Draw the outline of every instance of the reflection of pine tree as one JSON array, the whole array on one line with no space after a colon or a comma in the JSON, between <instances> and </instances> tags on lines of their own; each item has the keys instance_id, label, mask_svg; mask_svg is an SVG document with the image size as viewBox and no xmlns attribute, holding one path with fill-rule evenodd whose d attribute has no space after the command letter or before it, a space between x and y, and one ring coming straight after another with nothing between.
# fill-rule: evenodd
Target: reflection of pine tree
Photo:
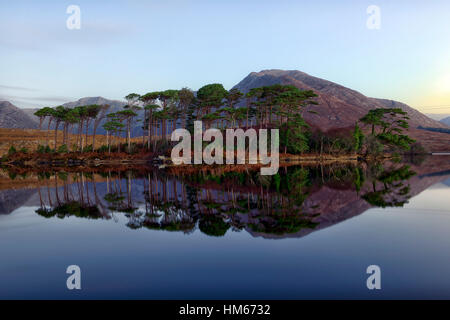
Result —
<instances>
[{"instance_id":1,"label":"reflection of pine tree","mask_svg":"<svg viewBox=\"0 0 450 320\"><path fill-rule=\"evenodd\" d=\"M163 174L159 176L153 173L147 175L147 185L144 189L146 213L142 222L143 226L149 229L153 229L171 231L181 231L188 232L194 229L195 223L194 218L188 214L186 203L179 202L179 199L185 197L185 191L181 190L181 195L178 187L177 180L173 177L170 179ZM183 190L185 185L181 184Z\"/></svg>"},{"instance_id":2,"label":"reflection of pine tree","mask_svg":"<svg viewBox=\"0 0 450 320\"><path fill-rule=\"evenodd\" d=\"M309 229L313 229L319 224L313 222L308 218L304 216L296 214L289 214L280 216L274 215L260 219L257 223L253 223L248 226L255 232L261 232L271 234L282 235L284 234L295 233L305 228Z\"/></svg>"},{"instance_id":3,"label":"reflection of pine tree","mask_svg":"<svg viewBox=\"0 0 450 320\"><path fill-rule=\"evenodd\" d=\"M213 236L219 237L220 236L224 236L227 231L230 227L230 225L223 220L221 216L213 214L205 214L200 217L199 222L199 229L204 233L208 235Z\"/></svg>"},{"instance_id":4,"label":"reflection of pine tree","mask_svg":"<svg viewBox=\"0 0 450 320\"><path fill-rule=\"evenodd\" d=\"M41 209L44 205L44 203L42 197L41 188L39 184L38 189L38 191L40 203L40 204Z\"/></svg>"},{"instance_id":5,"label":"reflection of pine tree","mask_svg":"<svg viewBox=\"0 0 450 320\"><path fill-rule=\"evenodd\" d=\"M38 214L48 217L57 216L63 218L67 216L95 219L123 216L127 218L126 226L133 229L143 227L154 230L193 232L197 227L203 233L213 236L222 236L230 229L234 231L245 229L263 233L280 235L298 232L303 229L315 229L317 224L315 219L319 213L317 204L305 201L313 189L325 185L332 188L352 189L368 191L363 186L364 182L375 176L372 193L362 196L371 203L378 205L401 205L409 196L409 186L400 184L407 179L410 173L404 169L370 167L364 171L360 168L340 164L331 166L322 165L316 168L288 167L280 168L279 173L273 176L261 176L258 170L253 171L227 172L217 168L187 175L173 175L169 172L151 171L143 173L134 171L116 172L109 171L102 176L106 179L106 184L97 184L93 174L80 173L68 175L61 172L51 177L54 181L47 182L50 208L46 207L43 194L39 194L41 205ZM142 186L144 192L136 195L136 186ZM142 197L144 197L145 211L139 209ZM57 200L53 207L50 192ZM60 197L58 189L64 190L64 196ZM106 188L106 195L102 193L101 187Z\"/></svg>"},{"instance_id":6,"label":"reflection of pine tree","mask_svg":"<svg viewBox=\"0 0 450 320\"><path fill-rule=\"evenodd\" d=\"M50 189L49 181L51 177L49 175L46 182L47 188L49 207L46 206L40 193L41 207L35 212L47 218L54 217L63 218L71 216L75 216L81 218L96 219L111 218L101 207L101 203L96 195L95 205L94 203L93 205L89 197L89 189L86 187L87 198L89 199L86 203L84 200L84 189L82 186L83 180L83 176L82 174L72 177L73 182L69 182L69 175L64 172L57 172L53 173L54 183L53 189ZM63 184L63 199L59 195L59 189L61 186L58 182L60 179ZM74 196L72 192L72 187L76 185L78 192L77 196ZM52 191L57 199L55 207L52 202ZM91 178L92 182L94 181L92 175L87 175Z\"/></svg>"},{"instance_id":7,"label":"reflection of pine tree","mask_svg":"<svg viewBox=\"0 0 450 320\"><path fill-rule=\"evenodd\" d=\"M410 191L410 184L406 185L406 182L417 173L411 170L409 165L404 165L399 168L384 169L372 182L372 191L365 193L362 198L372 205L383 208L388 207L402 207L408 201L411 196L409 193ZM378 188L377 182L381 184L381 188Z\"/></svg>"}]
</instances>

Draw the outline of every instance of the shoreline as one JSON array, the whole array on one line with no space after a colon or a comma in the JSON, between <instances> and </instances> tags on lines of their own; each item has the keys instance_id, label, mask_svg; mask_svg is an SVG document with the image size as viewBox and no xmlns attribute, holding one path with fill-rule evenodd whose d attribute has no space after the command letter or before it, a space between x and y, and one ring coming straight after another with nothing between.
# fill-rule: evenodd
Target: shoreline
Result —
<instances>
[{"instance_id":1,"label":"shoreline","mask_svg":"<svg viewBox=\"0 0 450 320\"><path fill-rule=\"evenodd\" d=\"M170 157L164 156L156 157L150 153L129 155L125 153L107 155L94 153L86 154L41 154L22 154L18 153L13 155L9 160L0 162L2 167L17 168L78 168L94 168L98 169L102 168L138 167L171 168L189 171L194 170L223 167L230 168L254 168L256 169L267 166L269 164L262 164L259 159L257 164L249 164L247 160L245 164L181 164L177 165L172 163ZM280 154L279 161L279 166L306 165L328 165L334 163L354 163L370 161L382 161L392 159L393 155L387 154L377 157L366 157L356 154L341 155L323 154L306 154L300 155Z\"/></svg>"}]
</instances>

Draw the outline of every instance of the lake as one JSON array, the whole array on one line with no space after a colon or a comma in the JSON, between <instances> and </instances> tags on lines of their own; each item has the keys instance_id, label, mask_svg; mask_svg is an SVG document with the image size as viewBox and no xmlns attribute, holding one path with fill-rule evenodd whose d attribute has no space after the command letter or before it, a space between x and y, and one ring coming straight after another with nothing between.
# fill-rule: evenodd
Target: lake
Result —
<instances>
[{"instance_id":1,"label":"lake","mask_svg":"<svg viewBox=\"0 0 450 320\"><path fill-rule=\"evenodd\" d=\"M282 167L276 176L261 176L258 170L227 171L219 168L188 173L150 168L132 170L96 169L58 169L2 170L0 176L0 299L330 299L450 298L450 156L432 156L425 159L413 159L368 165L364 163ZM81 290L68 290L66 267L77 264L81 270ZM381 269L381 290L368 290L366 268L375 264Z\"/></svg>"}]
</instances>

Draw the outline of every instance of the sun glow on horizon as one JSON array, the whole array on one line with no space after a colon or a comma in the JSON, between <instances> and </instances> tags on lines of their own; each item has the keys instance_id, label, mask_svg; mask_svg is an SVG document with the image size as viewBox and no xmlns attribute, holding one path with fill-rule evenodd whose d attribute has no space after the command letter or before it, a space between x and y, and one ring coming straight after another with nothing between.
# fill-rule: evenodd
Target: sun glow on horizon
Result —
<instances>
[{"instance_id":1,"label":"sun glow on horizon","mask_svg":"<svg viewBox=\"0 0 450 320\"><path fill-rule=\"evenodd\" d=\"M450 73L444 75L439 78L438 79L436 83L436 91L439 93L450 93Z\"/></svg>"}]
</instances>

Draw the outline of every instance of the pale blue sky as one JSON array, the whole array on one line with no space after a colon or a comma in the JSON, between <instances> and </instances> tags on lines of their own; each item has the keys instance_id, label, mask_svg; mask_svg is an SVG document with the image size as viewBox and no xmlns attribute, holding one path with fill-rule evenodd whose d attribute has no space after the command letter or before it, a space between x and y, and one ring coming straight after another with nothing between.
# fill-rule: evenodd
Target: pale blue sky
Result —
<instances>
[{"instance_id":1,"label":"pale blue sky","mask_svg":"<svg viewBox=\"0 0 450 320\"><path fill-rule=\"evenodd\" d=\"M348 86L369 96L400 100L415 107L450 105L450 1L392 0L277 1L261 0L196 0L62 1L0 1L0 99L6 99L21 107L54 105L87 96L102 96L112 99L119 99L131 92L143 93L159 89L189 87L195 90L207 83L219 82L230 88L251 72L266 69L295 69ZM66 9L71 3L81 7L81 30L68 30ZM381 30L370 30L366 28L367 7L373 4L381 8ZM426 112L444 113L450 110L441 107L436 109L418 108Z\"/></svg>"}]
</instances>

